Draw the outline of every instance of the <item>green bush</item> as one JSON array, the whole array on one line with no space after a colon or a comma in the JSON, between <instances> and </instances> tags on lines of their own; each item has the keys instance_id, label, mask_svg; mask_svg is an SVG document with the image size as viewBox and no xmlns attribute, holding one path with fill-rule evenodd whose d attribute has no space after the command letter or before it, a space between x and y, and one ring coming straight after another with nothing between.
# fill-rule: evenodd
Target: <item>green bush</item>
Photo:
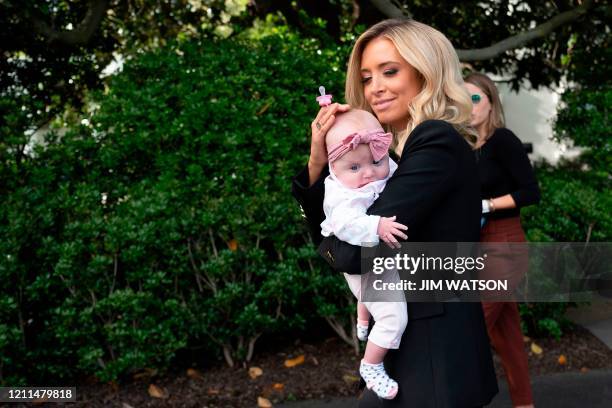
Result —
<instances>
[{"instance_id":1,"label":"green bush","mask_svg":"<svg viewBox=\"0 0 612 408\"><path fill-rule=\"evenodd\" d=\"M578 86L569 89L562 94L559 109L554 123L555 139L559 141L571 142L575 146L582 148L582 152L579 161L585 165L591 176L603 182L600 186L610 188L610 182L612 163L612 145L610 136L611 130L609 119L609 111L612 104L612 88L609 83L610 78L603 78L599 86Z\"/></svg>"},{"instance_id":2,"label":"green bush","mask_svg":"<svg viewBox=\"0 0 612 408\"><path fill-rule=\"evenodd\" d=\"M522 212L522 219L529 242L602 242L609 241L612 234L612 219L609 212L612 202L610 190L600 188L603 183L598 172L583 170L581 162L565 162L553 167L543 162L536 165L536 173L540 187L542 198L539 205L525 208ZM575 306L575 303L558 302L556 303L538 303L520 304L520 310L524 332L535 337L549 337L559 338L565 330L572 325L565 317L566 308Z\"/></svg>"},{"instance_id":3,"label":"green bush","mask_svg":"<svg viewBox=\"0 0 612 408\"><path fill-rule=\"evenodd\" d=\"M594 89L568 90L563 96L554 127L557 141L570 141L584 149L579 157L571 161L564 161L555 166L543 162L536 165L536 172L542 195L542 199L539 205L525 208L522 213L528 241L539 242L608 242L612 239L612 216L609 211L612 206L612 194L610 188L610 130L607 121L607 111L611 94L606 88ZM520 305L523 327L526 332L533 336L551 336L559 339L564 329L570 327L570 323L565 317L566 308L576 305L572 303L561 302L559 303L533 303Z\"/></svg>"},{"instance_id":4,"label":"green bush","mask_svg":"<svg viewBox=\"0 0 612 408\"><path fill-rule=\"evenodd\" d=\"M571 322L565 317L565 313L569 305L567 302L559 302L557 303L523 303L519 304L519 310L521 317L521 325L524 333L534 337L552 337L558 340L566 329L571 327Z\"/></svg>"},{"instance_id":5,"label":"green bush","mask_svg":"<svg viewBox=\"0 0 612 408\"><path fill-rule=\"evenodd\" d=\"M62 135L52 132L31 154L18 161L13 153L16 145L2 144L3 176L0 215L0 382L4 384L50 383L85 373L106 381L145 367L166 368L179 350L193 348L222 353L228 363L251 358L258 337L303 327L327 301L333 304L342 289L326 290L330 273L316 257L298 208L290 193L291 177L305 164L309 142L309 124L319 108L314 100L321 83L336 95L343 89L345 49L319 50L316 43L284 34L255 42L207 40L172 45L127 62L124 71L111 80L106 92L91 96L92 113ZM311 293L325 293L312 301ZM19 107L6 103L17 114ZM342 276L332 275L337 285Z\"/></svg>"},{"instance_id":6,"label":"green bush","mask_svg":"<svg viewBox=\"0 0 612 408\"><path fill-rule=\"evenodd\" d=\"M541 191L541 201L538 205L526 207L522 212L522 219L529 241L542 242L607 242L612 238L612 217L609 211L612 206L612 196L610 189L603 187L606 182L597 172L581 170L581 163L573 163L569 162L554 166L544 163L539 163L535 169Z\"/></svg>"}]
</instances>

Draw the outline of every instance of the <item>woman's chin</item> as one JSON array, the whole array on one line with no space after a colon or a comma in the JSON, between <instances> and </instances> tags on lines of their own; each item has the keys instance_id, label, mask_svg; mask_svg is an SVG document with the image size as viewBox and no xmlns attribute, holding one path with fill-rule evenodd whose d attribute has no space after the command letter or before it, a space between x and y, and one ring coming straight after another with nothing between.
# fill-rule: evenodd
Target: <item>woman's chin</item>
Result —
<instances>
[{"instance_id":1,"label":"woman's chin","mask_svg":"<svg viewBox=\"0 0 612 408\"><path fill-rule=\"evenodd\" d=\"M385 111L381 111L379 112L375 112L378 120L383 124L388 125L392 123L394 118L394 115L390 115L389 112Z\"/></svg>"},{"instance_id":2,"label":"woman's chin","mask_svg":"<svg viewBox=\"0 0 612 408\"><path fill-rule=\"evenodd\" d=\"M376 114L377 118L382 124L390 126L396 130L401 130L406 128L408 123L407 119L401 115L395 115L391 112L387 112L383 111Z\"/></svg>"}]
</instances>

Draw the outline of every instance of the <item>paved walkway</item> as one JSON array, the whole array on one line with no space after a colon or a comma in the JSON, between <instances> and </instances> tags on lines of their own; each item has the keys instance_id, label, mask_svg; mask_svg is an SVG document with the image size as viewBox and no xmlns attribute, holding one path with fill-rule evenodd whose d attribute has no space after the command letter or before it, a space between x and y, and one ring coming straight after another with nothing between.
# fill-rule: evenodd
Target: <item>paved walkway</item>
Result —
<instances>
[{"instance_id":1,"label":"paved walkway","mask_svg":"<svg viewBox=\"0 0 612 408\"><path fill-rule=\"evenodd\" d=\"M547 375L533 378L532 382L535 406L539 408L612 408L612 370L592 370L585 373L576 372ZM612 350L612 300L606 299L601 300L568 312L568 318L574 322L588 329ZM355 398L343 398L341 399L302 401L277 405L276 408L357 408L358 404ZM500 392L488 407L493 408L508 408L512 406L506 382L501 378L499 382Z\"/></svg>"},{"instance_id":2,"label":"paved walkway","mask_svg":"<svg viewBox=\"0 0 612 408\"><path fill-rule=\"evenodd\" d=\"M612 320L607 320L605 321L594 322L584 326L589 330L605 344L612 350Z\"/></svg>"},{"instance_id":3,"label":"paved walkway","mask_svg":"<svg viewBox=\"0 0 612 408\"><path fill-rule=\"evenodd\" d=\"M592 370L585 373L570 373L554 374L532 378L535 407L542 408L610 408L612 404L612 370ZM318 400L289 403L274 406L278 408L358 408L357 399L342 398L344 399ZM508 408L512 406L509 396L506 381L499 380L500 391L488 408Z\"/></svg>"},{"instance_id":4,"label":"paved walkway","mask_svg":"<svg viewBox=\"0 0 612 408\"><path fill-rule=\"evenodd\" d=\"M579 308L567 310L567 317L573 322L586 328L603 342L612 350L612 299L600 297L596 299L589 305L580 306Z\"/></svg>"}]
</instances>

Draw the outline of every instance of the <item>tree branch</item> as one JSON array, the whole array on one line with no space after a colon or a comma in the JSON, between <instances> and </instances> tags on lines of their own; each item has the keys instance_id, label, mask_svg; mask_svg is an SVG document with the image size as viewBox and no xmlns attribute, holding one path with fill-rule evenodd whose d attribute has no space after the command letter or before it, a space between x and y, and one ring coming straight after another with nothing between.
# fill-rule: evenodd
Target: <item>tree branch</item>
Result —
<instances>
[{"instance_id":1,"label":"tree branch","mask_svg":"<svg viewBox=\"0 0 612 408\"><path fill-rule=\"evenodd\" d=\"M223 351L223 354L226 362L229 367L234 367L234 362L232 356L232 351L230 347L230 346L224 344L222 347Z\"/></svg>"},{"instance_id":2,"label":"tree branch","mask_svg":"<svg viewBox=\"0 0 612 408\"><path fill-rule=\"evenodd\" d=\"M71 46L75 46L87 44L99 26L106 13L109 6L109 0L90 0L87 12L82 20L75 29L67 31L58 31L40 19L35 17L31 19L34 30L47 38L49 42L60 42Z\"/></svg>"},{"instance_id":3,"label":"tree branch","mask_svg":"<svg viewBox=\"0 0 612 408\"><path fill-rule=\"evenodd\" d=\"M477 61L491 59L505 52L519 47L522 45L535 39L542 38L548 35L560 26L567 24L576 20L586 13L592 5L592 0L585 0L582 5L573 9L557 15L546 22L541 24L530 30L522 32L501 41L488 47L477 49L457 50L458 57L462 61Z\"/></svg>"},{"instance_id":4,"label":"tree branch","mask_svg":"<svg viewBox=\"0 0 612 408\"><path fill-rule=\"evenodd\" d=\"M353 344L353 340L347 334L341 322L334 316L324 316L324 318L330 326L343 341L352 346Z\"/></svg>"},{"instance_id":5,"label":"tree branch","mask_svg":"<svg viewBox=\"0 0 612 408\"><path fill-rule=\"evenodd\" d=\"M353 30L360 16L360 6L358 1L357 0L353 0L352 3L353 9L351 17L350 31L354 31Z\"/></svg>"},{"instance_id":6,"label":"tree branch","mask_svg":"<svg viewBox=\"0 0 612 408\"><path fill-rule=\"evenodd\" d=\"M261 333L258 334L254 336L253 336L249 339L247 352L246 357L246 362L250 362L254 353L254 347L255 343L257 340L261 335Z\"/></svg>"},{"instance_id":7,"label":"tree branch","mask_svg":"<svg viewBox=\"0 0 612 408\"><path fill-rule=\"evenodd\" d=\"M408 10L400 8L393 0L371 0L371 3L383 14L389 18L398 18L407 17L412 18L412 16Z\"/></svg>"}]
</instances>

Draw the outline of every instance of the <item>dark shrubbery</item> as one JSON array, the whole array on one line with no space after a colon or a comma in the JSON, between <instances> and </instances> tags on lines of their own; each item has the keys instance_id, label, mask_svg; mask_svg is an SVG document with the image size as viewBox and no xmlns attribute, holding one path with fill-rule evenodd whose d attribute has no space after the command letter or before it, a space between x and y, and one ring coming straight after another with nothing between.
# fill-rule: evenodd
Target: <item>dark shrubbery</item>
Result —
<instances>
[{"instance_id":1,"label":"dark shrubbery","mask_svg":"<svg viewBox=\"0 0 612 408\"><path fill-rule=\"evenodd\" d=\"M595 173L581 170L581 163L562 163L555 167L540 162L536 167L536 172L542 195L542 199L539 205L525 208L522 212L524 225L530 241L541 242L550 242L554 241L565 242L602 242L609 241L612 236L612 218L609 211L612 205L612 196L610 189L603 187L607 182Z\"/></svg>"},{"instance_id":2,"label":"dark shrubbery","mask_svg":"<svg viewBox=\"0 0 612 408\"><path fill-rule=\"evenodd\" d=\"M328 288L329 272L317 261L298 208L290 193L290 179L306 161L309 142L309 124L319 107L314 100L320 83L336 94L343 89L344 54L336 50L317 53L316 43L285 36L253 42L207 40L170 46L126 63L125 71L113 78L106 93L92 97L93 114L61 136L53 132L32 154L17 161L8 145L3 145L3 160L13 173L3 172L0 224L0 382L7 383L57 382L80 373L108 380L145 367L166 367L179 349L192 348L221 351L228 363L250 358L257 339L263 334L301 327L343 291L341 276L334 276L335 287Z\"/></svg>"}]
</instances>

